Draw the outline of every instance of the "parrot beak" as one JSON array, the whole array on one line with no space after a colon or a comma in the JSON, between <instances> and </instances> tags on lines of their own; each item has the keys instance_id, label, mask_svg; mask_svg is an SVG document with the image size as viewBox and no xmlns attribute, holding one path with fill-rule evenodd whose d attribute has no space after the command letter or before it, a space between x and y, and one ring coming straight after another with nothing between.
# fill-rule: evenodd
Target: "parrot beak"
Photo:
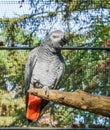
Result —
<instances>
[{"instance_id":1,"label":"parrot beak","mask_svg":"<svg viewBox=\"0 0 110 130\"><path fill-rule=\"evenodd\" d=\"M61 39L61 47L62 47L69 42L69 38L68 35L69 37L68 33L65 33L64 37Z\"/></svg>"}]
</instances>

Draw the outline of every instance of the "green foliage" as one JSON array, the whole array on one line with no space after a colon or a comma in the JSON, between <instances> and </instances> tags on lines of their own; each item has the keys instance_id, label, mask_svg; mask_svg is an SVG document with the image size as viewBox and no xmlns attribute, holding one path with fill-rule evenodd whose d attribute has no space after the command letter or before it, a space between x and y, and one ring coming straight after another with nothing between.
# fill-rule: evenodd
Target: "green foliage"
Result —
<instances>
[{"instance_id":1,"label":"green foliage","mask_svg":"<svg viewBox=\"0 0 110 130\"><path fill-rule=\"evenodd\" d=\"M92 30L88 36L89 38L93 39L93 43L95 43L91 45L98 46L108 46L109 44L109 42L107 43L104 42L108 41L106 40L110 38L110 29L109 20L107 25L103 22L102 18L96 17L98 18L94 18L94 21L92 25L92 27L93 25Z\"/></svg>"},{"instance_id":2,"label":"green foliage","mask_svg":"<svg viewBox=\"0 0 110 130\"><path fill-rule=\"evenodd\" d=\"M0 85L2 85L6 82L4 80L4 76L7 72L6 69L7 71L7 66L8 58L7 60L8 54L8 52L7 51L3 51L3 53L1 50L0 55Z\"/></svg>"},{"instance_id":3,"label":"green foliage","mask_svg":"<svg viewBox=\"0 0 110 130\"><path fill-rule=\"evenodd\" d=\"M2 19L0 22L2 26L2 30L0 34L1 38L5 40L2 41L6 44L4 45L12 46L16 46L20 44L22 45L37 46L39 43L38 39L36 38L36 34L33 32L29 32L29 30L27 30L25 26L23 26L20 22L22 21L18 20L21 18L16 19L18 18L15 19L15 18L10 19L12 18L8 18L6 19Z\"/></svg>"},{"instance_id":4,"label":"green foliage","mask_svg":"<svg viewBox=\"0 0 110 130\"><path fill-rule=\"evenodd\" d=\"M42 5L42 11L41 15L34 14L29 16L25 15L21 16L18 18L8 18L0 19L1 30L0 33L0 41L3 41L4 45L13 46L27 45L30 46L38 46L40 42L36 37L34 31L27 29L27 22L32 26L40 25L44 19L44 22L48 21L56 20L54 19L58 14L62 15L62 21L69 24L70 23L69 19L73 19L79 23L78 19L81 13L88 13L90 16L90 25L87 33L81 34L74 32L69 33L70 39L69 46L110 46L109 38L110 40L110 27L109 22L110 22L108 18L104 19L103 16L92 16L89 11L95 11L101 9L110 9L110 4L109 0L94 0L88 1L72 0L71 2L68 0L56 0L55 2L59 5L55 11L45 12ZM77 89L81 89L90 93L94 93L102 95L110 96L110 56L109 52L105 51L98 51L100 50L95 51L87 50L89 51L79 50L70 51L67 50L62 52L64 56L66 64L66 69L65 74L62 80L59 85L64 91L74 91ZM12 91L8 92L6 90L5 82L5 77L8 76L8 80L15 84L14 88L21 86L21 89L24 85L24 70L27 57L29 51L5 51L1 50L0 53L0 87L1 85L0 94L0 126L22 126L27 125L27 121L25 119L25 105L24 98L21 93L16 96L12 98L14 94ZM99 124L98 120L98 116L94 114L66 107L67 106L59 106L54 108L55 112L54 120L57 120L60 127L68 126L68 127L73 125L78 117L83 117L85 120L78 123L83 123L88 125L93 124ZM109 125L109 119L102 117L104 125ZM35 9L36 11L37 3L31 3L31 5L36 4ZM50 6L53 0L50 0ZM75 14L74 18L72 16L75 12L76 16Z\"/></svg>"},{"instance_id":5,"label":"green foliage","mask_svg":"<svg viewBox=\"0 0 110 130\"><path fill-rule=\"evenodd\" d=\"M9 54L8 61L7 65L8 63L8 68L7 72L9 77L9 81L10 80L16 81L19 85L23 85L24 83L24 79L23 74L24 76L25 63L27 58L28 52L26 51L27 52L23 51L11 51Z\"/></svg>"},{"instance_id":6,"label":"green foliage","mask_svg":"<svg viewBox=\"0 0 110 130\"><path fill-rule=\"evenodd\" d=\"M65 58L66 64L66 71L64 77L61 82L59 86L61 86L64 91L74 91L78 89L81 89L90 93L95 93L97 94L109 96L110 94L109 74L110 73L109 69L110 61L110 56L109 52L105 51L95 50L87 50L89 51L81 50L76 50L72 51L64 51L63 54ZM99 30L97 27L97 24L92 32L98 35L92 35L89 37L88 35L82 36L74 34L71 34L71 39L70 46L81 46L83 42L84 43L85 43L87 39L92 37L94 39L93 41L97 40L97 42L91 43L87 43L94 46L104 46L105 41L110 37L109 30L109 26L99 26ZM67 127L68 126L69 120L71 120L71 126L74 121L79 115L80 119L82 117L84 118L84 122L83 124L91 125L100 123L98 120L98 118L102 118L101 117L91 113L79 111L80 110L74 110L73 114L69 114L68 111L69 111L68 107L65 108L61 107L61 109L57 109L56 112L57 117L59 114L59 119L62 119L61 125L62 124L64 123ZM109 122L109 118L106 118L102 117L103 119L103 123L108 126ZM69 119L68 118L68 122L65 121L65 112L67 114L66 117L70 117L75 119L73 120ZM105 29L107 34L105 39ZM60 114L59 110L63 111L63 115L62 112ZM106 43L106 46L110 44L108 43L110 42ZM100 38L101 40L101 41L99 40ZM81 123L80 120L79 123Z\"/></svg>"},{"instance_id":7,"label":"green foliage","mask_svg":"<svg viewBox=\"0 0 110 130\"><path fill-rule=\"evenodd\" d=\"M21 94L22 88L24 85L24 75L25 65L29 51L24 51L20 50L16 51L7 51L1 50L3 51L0 51L0 92L1 97L0 95L0 126L22 126L26 124L27 122L27 120L25 118L25 105L24 96ZM24 29L19 26L19 19L4 19L0 21L2 24L2 30L0 34L1 38L0 36L1 39L4 43L4 45L13 46L27 45L30 46L37 46L39 43L34 33L30 33ZM6 81L7 81L13 84L10 91L5 91L7 90ZM15 97L14 95L14 91L16 91Z\"/></svg>"},{"instance_id":8,"label":"green foliage","mask_svg":"<svg viewBox=\"0 0 110 130\"><path fill-rule=\"evenodd\" d=\"M74 121L74 117L73 114L74 116L73 110L74 109L63 106L57 106L54 111L55 111L54 120L56 120L58 123L59 127L65 127L63 126L70 127L71 127Z\"/></svg>"},{"instance_id":9,"label":"green foliage","mask_svg":"<svg viewBox=\"0 0 110 130\"><path fill-rule=\"evenodd\" d=\"M7 92L3 90L0 89L0 95L3 95L0 98L0 121L1 119L0 124L1 128L3 126L7 127L5 126L22 126L25 121L26 124L25 115L25 104L24 97L14 98L13 97L13 93L11 92Z\"/></svg>"},{"instance_id":10,"label":"green foliage","mask_svg":"<svg viewBox=\"0 0 110 130\"><path fill-rule=\"evenodd\" d=\"M24 78L23 74L24 76L25 63L27 58L28 52L29 51L24 51L18 50L20 51L0 51L0 66L1 70L0 71L1 80L0 84L1 83L5 80L5 76L8 76L9 77L8 80L14 82L19 85L23 85L24 83Z\"/></svg>"}]
</instances>

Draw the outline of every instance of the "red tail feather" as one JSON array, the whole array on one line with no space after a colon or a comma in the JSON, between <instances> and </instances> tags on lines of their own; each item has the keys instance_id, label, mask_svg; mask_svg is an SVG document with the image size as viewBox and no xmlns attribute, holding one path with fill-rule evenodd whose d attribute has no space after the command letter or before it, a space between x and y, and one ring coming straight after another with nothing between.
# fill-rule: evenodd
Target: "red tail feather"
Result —
<instances>
[{"instance_id":1,"label":"red tail feather","mask_svg":"<svg viewBox=\"0 0 110 130\"><path fill-rule=\"evenodd\" d=\"M26 118L30 120L35 121L37 120L40 114L41 105L42 101L42 99L36 96L32 95L29 93L28 94L28 104L26 114Z\"/></svg>"}]
</instances>

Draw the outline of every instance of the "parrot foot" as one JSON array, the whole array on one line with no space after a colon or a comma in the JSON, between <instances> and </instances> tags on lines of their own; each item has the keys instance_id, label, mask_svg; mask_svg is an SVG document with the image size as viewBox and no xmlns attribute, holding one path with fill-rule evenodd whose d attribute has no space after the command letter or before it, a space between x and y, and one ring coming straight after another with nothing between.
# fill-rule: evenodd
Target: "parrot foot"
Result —
<instances>
[{"instance_id":1,"label":"parrot foot","mask_svg":"<svg viewBox=\"0 0 110 130\"><path fill-rule=\"evenodd\" d=\"M46 95L49 95L49 90L48 86L44 86L43 88L45 92Z\"/></svg>"}]
</instances>

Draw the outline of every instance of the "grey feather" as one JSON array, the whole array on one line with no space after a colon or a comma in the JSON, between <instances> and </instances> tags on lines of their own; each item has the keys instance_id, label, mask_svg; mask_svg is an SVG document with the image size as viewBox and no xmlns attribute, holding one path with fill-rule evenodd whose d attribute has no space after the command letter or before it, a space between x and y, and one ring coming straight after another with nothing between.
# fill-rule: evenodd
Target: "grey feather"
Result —
<instances>
[{"instance_id":1,"label":"grey feather","mask_svg":"<svg viewBox=\"0 0 110 130\"><path fill-rule=\"evenodd\" d=\"M38 47L32 50L29 55L26 65L25 72L25 85L24 92L26 93L29 88L32 87L41 88L45 87L52 88L56 89L59 82L64 72L65 68L64 60L61 54L61 50L59 48L66 44L65 34L61 31L58 30L53 32L48 36L47 36L43 43Z\"/></svg>"}]
</instances>

